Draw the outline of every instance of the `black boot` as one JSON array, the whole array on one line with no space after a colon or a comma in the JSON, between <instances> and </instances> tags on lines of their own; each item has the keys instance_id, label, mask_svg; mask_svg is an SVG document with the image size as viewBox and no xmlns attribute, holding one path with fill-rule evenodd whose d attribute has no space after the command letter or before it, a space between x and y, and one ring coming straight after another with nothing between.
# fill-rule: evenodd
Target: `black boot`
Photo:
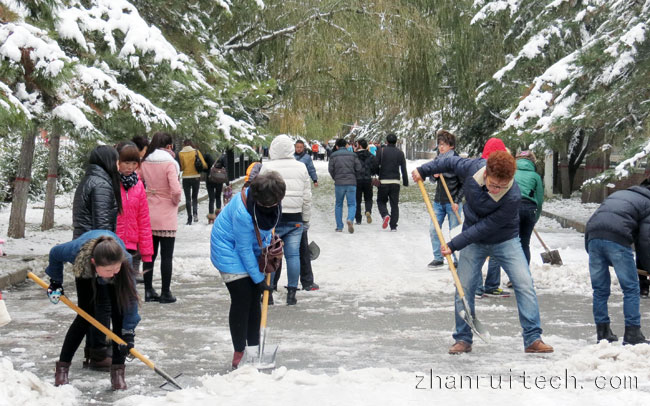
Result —
<instances>
[{"instance_id":1,"label":"black boot","mask_svg":"<svg viewBox=\"0 0 650 406\"><path fill-rule=\"evenodd\" d=\"M297 288L295 287L288 287L287 300L287 305L295 305L297 304L296 293Z\"/></svg>"},{"instance_id":2,"label":"black boot","mask_svg":"<svg viewBox=\"0 0 650 406\"><path fill-rule=\"evenodd\" d=\"M171 291L163 291L160 296L159 298L159 302L162 303L172 303L176 302L177 299L172 295Z\"/></svg>"},{"instance_id":3,"label":"black boot","mask_svg":"<svg viewBox=\"0 0 650 406\"><path fill-rule=\"evenodd\" d=\"M192 216L188 216L188 219L186 225L192 225Z\"/></svg>"},{"instance_id":4,"label":"black boot","mask_svg":"<svg viewBox=\"0 0 650 406\"><path fill-rule=\"evenodd\" d=\"M618 337L613 333L610 327L610 323L602 323L596 324L597 330L597 343L604 339L609 342L613 342L618 341Z\"/></svg>"},{"instance_id":5,"label":"black boot","mask_svg":"<svg viewBox=\"0 0 650 406\"><path fill-rule=\"evenodd\" d=\"M623 345L649 344L650 344L650 341L646 340L642 332L641 331L640 326L625 326L625 331L623 341Z\"/></svg>"},{"instance_id":6,"label":"black boot","mask_svg":"<svg viewBox=\"0 0 650 406\"><path fill-rule=\"evenodd\" d=\"M159 301L160 297L160 295L152 288L148 288L150 289L145 289L145 302L148 302Z\"/></svg>"}]
</instances>

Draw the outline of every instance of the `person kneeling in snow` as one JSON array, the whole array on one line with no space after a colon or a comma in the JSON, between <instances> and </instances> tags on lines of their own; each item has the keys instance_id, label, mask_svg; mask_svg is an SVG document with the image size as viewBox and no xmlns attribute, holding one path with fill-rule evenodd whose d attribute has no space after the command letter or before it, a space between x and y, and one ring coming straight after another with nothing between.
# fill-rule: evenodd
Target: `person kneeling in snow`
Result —
<instances>
[{"instance_id":1,"label":"person kneeling in snow","mask_svg":"<svg viewBox=\"0 0 650 406\"><path fill-rule=\"evenodd\" d=\"M519 240L519 218L518 214L521 198L519 189L513 178L516 168L514 157L505 151L495 151L486 159L466 159L455 155L429 162L413 171L412 176L414 181L420 181L437 173L453 173L463 180L466 203L464 208L465 220L462 233L451 240L441 251L444 256L450 255L455 251L461 250L458 269L458 274L473 316L475 292L481 279L481 268L487 257L494 257L503 268L513 284L523 333L525 353L553 353L553 348L542 341L541 336L542 332L537 298L528 264ZM456 342L449 350L449 354L457 354L471 351L472 337L472 330L458 313L463 310L463 304L456 291L455 302L455 317L456 329L453 335Z\"/></svg>"},{"instance_id":2,"label":"person kneeling in snow","mask_svg":"<svg viewBox=\"0 0 650 406\"><path fill-rule=\"evenodd\" d=\"M611 194L594 213L586 224L585 237L585 246L589 255L589 269L593 293L593 312L597 333L597 341L604 339L613 342L619 339L611 330L607 306L611 286L609 266L613 266L623 293L623 309L625 324L623 344L632 344L649 343L641 332L640 293L637 265L642 269L650 269L650 179L646 179L640 186L635 186ZM637 254L637 264L634 259L633 243Z\"/></svg>"},{"instance_id":3,"label":"person kneeling in snow","mask_svg":"<svg viewBox=\"0 0 650 406\"><path fill-rule=\"evenodd\" d=\"M234 350L232 368L236 369L241 361L246 346L259 346L261 313L260 298L264 290L272 291L271 287L264 282L265 277L258 264L258 258L263 247L269 246L272 236L272 231L279 221L282 210L280 203L285 196L286 184L277 172L269 172L255 176L249 187L242 190L241 194L236 195L231 203L226 205L216 220L211 232L210 243L211 261L220 273L231 297L231 304L229 312L229 324Z\"/></svg>"},{"instance_id":4,"label":"person kneeling in snow","mask_svg":"<svg viewBox=\"0 0 650 406\"><path fill-rule=\"evenodd\" d=\"M135 286L135 274L131 265L131 256L117 235L107 230L91 230L72 241L52 247L49 254L49 263L45 271L50 278L50 284L47 291L50 301L56 305L63 294L63 272L64 262L72 263L78 299L78 306L92 317L95 312L95 301L101 299L101 295L107 294L111 305L111 315L113 326L113 332L125 341L128 345L119 345L113 341L111 373L112 390L122 390L127 388L124 377L125 371L124 361L130 350L134 346L135 328L141 319L138 313L138 298ZM55 386L69 384L68 374L72 359L91 324L78 314L66 334L55 372ZM96 285L105 285L108 289L98 289Z\"/></svg>"}]
</instances>

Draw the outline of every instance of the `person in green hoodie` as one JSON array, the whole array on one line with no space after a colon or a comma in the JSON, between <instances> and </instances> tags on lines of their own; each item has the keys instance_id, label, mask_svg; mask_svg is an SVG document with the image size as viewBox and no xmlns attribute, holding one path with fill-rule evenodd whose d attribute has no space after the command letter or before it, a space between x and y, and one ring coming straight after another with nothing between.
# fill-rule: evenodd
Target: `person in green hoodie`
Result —
<instances>
[{"instance_id":1,"label":"person in green hoodie","mask_svg":"<svg viewBox=\"0 0 650 406\"><path fill-rule=\"evenodd\" d=\"M544 188L542 180L540 176L536 171L535 164L536 159L533 151L522 151L516 155L517 169L515 173L515 180L518 185L521 192L522 201L519 209L520 225L520 230L519 235L524 253L529 264L530 264L530 241L534 226L541 216L544 197Z\"/></svg>"}]
</instances>

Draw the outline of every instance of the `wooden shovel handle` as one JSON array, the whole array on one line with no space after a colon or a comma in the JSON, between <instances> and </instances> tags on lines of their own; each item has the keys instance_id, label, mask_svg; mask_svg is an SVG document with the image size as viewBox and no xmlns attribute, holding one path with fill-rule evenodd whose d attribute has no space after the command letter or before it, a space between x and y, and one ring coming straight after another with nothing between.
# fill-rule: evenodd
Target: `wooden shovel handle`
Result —
<instances>
[{"instance_id":1,"label":"wooden shovel handle","mask_svg":"<svg viewBox=\"0 0 650 406\"><path fill-rule=\"evenodd\" d=\"M533 228L533 231L536 236L542 245L546 252L546 253L550 253L550 250L544 242L539 234L535 228Z\"/></svg>"},{"instance_id":2,"label":"wooden shovel handle","mask_svg":"<svg viewBox=\"0 0 650 406\"><path fill-rule=\"evenodd\" d=\"M449 190L446 184L446 182L443 175L439 173L439 179L440 179L445 191L449 201L453 206L454 202L452 198ZM460 225L461 223L462 225L462 221L458 211L454 211L455 214Z\"/></svg>"},{"instance_id":3,"label":"wooden shovel handle","mask_svg":"<svg viewBox=\"0 0 650 406\"><path fill-rule=\"evenodd\" d=\"M269 296L269 292L268 290L264 290L263 295L262 307L260 327L262 330L266 328L267 320L268 308ZM267 285L270 286L271 280L271 274L267 273L265 278L266 282Z\"/></svg>"},{"instance_id":4,"label":"wooden shovel handle","mask_svg":"<svg viewBox=\"0 0 650 406\"><path fill-rule=\"evenodd\" d=\"M438 237L442 247L448 247L445 241L439 224L430 200L423 183L422 180L418 180L418 185L422 194L425 203L435 228ZM459 296L461 299L465 296L463 288L453 263L453 259L451 255L446 255L447 261L453 277Z\"/></svg>"}]
</instances>

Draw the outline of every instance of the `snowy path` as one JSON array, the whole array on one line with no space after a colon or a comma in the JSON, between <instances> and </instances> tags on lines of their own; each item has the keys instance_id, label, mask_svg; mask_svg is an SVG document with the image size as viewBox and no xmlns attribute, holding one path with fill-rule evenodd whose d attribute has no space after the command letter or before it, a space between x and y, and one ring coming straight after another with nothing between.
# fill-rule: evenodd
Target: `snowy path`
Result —
<instances>
[{"instance_id":1,"label":"snowy path","mask_svg":"<svg viewBox=\"0 0 650 406\"><path fill-rule=\"evenodd\" d=\"M477 315L493 335L490 345L475 340L473 353L461 356L447 356L453 325L453 283L448 269L428 270L426 264L432 259L428 232L429 220L417 187L402 188L398 233L382 231L375 205L373 224L356 226L354 234L334 233L333 184L326 172L326 163L316 162L321 186L316 189L310 237L321 245L321 257L312 263L319 292L298 292L298 306L285 306L285 292L277 292L269 314L270 342L280 344L277 369L271 376L246 368L229 374L232 351L227 319L230 296L209 260L208 227L203 218L208 203L199 206L201 223L182 227L177 237L172 290L180 301L171 305L144 303L141 310L143 320L137 330L136 347L170 373L183 372L186 376L198 378L206 374L203 388L172 393L165 399L149 397L166 395L155 386L162 380L137 360L127 366L127 392L111 393L108 373L81 371L81 356L75 358L70 375L79 403L110 404L122 398L121 405L166 404L240 404L250 400L272 405L305 402L321 405L360 404L430 404L434 401L454 400L459 391L444 389L444 385L460 375L479 376L479 390L462 391L463 399L511 404L547 404L554 402L581 404L642 403L650 399L647 362L650 346L592 345L596 334L592 324L590 286L582 235L559 227L555 221L542 219L537 227L550 247L559 249L565 265L556 269L540 263L541 244L532 242L532 269L540 303L544 339L557 350L554 354L539 356L524 354L514 298L477 300ZM50 306L43 291L29 283L5 293L13 322L0 331L0 355L10 358L17 370L29 370L45 382L53 382L53 369L64 334L74 315L64 305ZM637 388L601 391L594 387L598 376L637 376ZM620 289L614 285L610 309L614 331L622 335L622 310ZM535 376L562 376L562 389L552 389L547 380L543 388L526 389ZM490 378L506 380L512 375L512 388L490 389ZM565 372L576 377L578 389L564 389ZM644 321L649 317L647 302L641 302ZM420 388L434 384L431 390L415 390L420 381ZM155 273L154 286L159 286L159 271ZM525 382L520 376L524 371L528 376Z\"/></svg>"}]
</instances>

